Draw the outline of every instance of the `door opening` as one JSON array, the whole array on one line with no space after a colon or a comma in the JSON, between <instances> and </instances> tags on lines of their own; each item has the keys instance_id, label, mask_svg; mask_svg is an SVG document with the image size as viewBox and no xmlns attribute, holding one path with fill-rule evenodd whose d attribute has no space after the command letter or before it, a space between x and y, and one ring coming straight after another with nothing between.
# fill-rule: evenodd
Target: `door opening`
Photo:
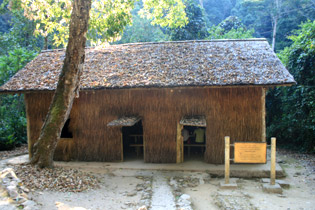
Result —
<instances>
[{"instance_id":1,"label":"door opening","mask_svg":"<svg viewBox=\"0 0 315 210\"><path fill-rule=\"evenodd\" d=\"M183 126L182 134L183 138L184 154L184 161L191 160L202 160L202 162L204 158L204 154L206 146L206 129L205 127L191 126Z\"/></svg>"},{"instance_id":2,"label":"door opening","mask_svg":"<svg viewBox=\"0 0 315 210\"><path fill-rule=\"evenodd\" d=\"M132 126L126 126L122 127L123 148L123 159L129 161L127 160L143 159L144 155L143 150L144 146L143 131L142 122L141 120Z\"/></svg>"}]
</instances>

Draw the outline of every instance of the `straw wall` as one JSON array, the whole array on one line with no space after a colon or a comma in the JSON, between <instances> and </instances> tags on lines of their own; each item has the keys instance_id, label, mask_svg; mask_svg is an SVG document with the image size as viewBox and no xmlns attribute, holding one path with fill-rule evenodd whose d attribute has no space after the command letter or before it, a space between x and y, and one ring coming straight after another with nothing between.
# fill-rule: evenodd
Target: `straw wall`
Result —
<instances>
[{"instance_id":1,"label":"straw wall","mask_svg":"<svg viewBox=\"0 0 315 210\"><path fill-rule=\"evenodd\" d=\"M73 138L76 150L76 155L75 159L89 161L121 161L121 131L119 127L107 127L107 123L121 116L139 115L142 119L145 144L145 162L153 162L157 163L168 162L176 162L176 140L177 124L184 115L204 115L207 121L206 136L206 146L205 161L209 163L223 163L224 157L224 136L231 135L231 140L248 141L262 141L262 107L261 98L263 88L245 87L237 88L206 88L142 89L112 90L86 91L80 93L80 98L75 100L71 114L71 127L73 131ZM38 137L40 128L42 123L41 119L47 111L49 101L51 96L45 94L34 93L26 95L27 108L30 124L31 144Z\"/></svg>"}]
</instances>

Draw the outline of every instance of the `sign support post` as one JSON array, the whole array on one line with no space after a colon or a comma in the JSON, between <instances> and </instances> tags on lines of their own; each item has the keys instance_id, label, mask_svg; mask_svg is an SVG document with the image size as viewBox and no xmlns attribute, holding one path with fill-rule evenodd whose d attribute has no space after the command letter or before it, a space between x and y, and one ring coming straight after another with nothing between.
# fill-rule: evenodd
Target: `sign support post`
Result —
<instances>
[{"instance_id":1,"label":"sign support post","mask_svg":"<svg viewBox=\"0 0 315 210\"><path fill-rule=\"evenodd\" d=\"M236 184L235 180L230 180L230 138L229 136L225 136L225 170L225 180L221 182L220 183L220 188L225 189L233 189L237 188L237 184Z\"/></svg>"},{"instance_id":2,"label":"sign support post","mask_svg":"<svg viewBox=\"0 0 315 210\"><path fill-rule=\"evenodd\" d=\"M276 173L276 139L277 138L273 137L271 139L271 161L270 178L270 185L275 185Z\"/></svg>"},{"instance_id":3,"label":"sign support post","mask_svg":"<svg viewBox=\"0 0 315 210\"><path fill-rule=\"evenodd\" d=\"M280 185L277 183L276 182L276 139L277 138L273 137L271 139L271 159L270 166L271 164L270 171L270 183L267 183L263 184L263 191L270 193L276 193L280 194L282 193L282 189Z\"/></svg>"},{"instance_id":4,"label":"sign support post","mask_svg":"<svg viewBox=\"0 0 315 210\"><path fill-rule=\"evenodd\" d=\"M230 138L231 137L227 136L225 138L225 184L229 184L230 178Z\"/></svg>"}]
</instances>

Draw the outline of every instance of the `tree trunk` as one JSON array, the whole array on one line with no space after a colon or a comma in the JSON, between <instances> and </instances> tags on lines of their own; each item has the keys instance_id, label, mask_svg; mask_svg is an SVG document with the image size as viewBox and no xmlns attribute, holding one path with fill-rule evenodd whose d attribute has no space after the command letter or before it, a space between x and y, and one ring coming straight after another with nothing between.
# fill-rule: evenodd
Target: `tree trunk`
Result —
<instances>
[{"instance_id":1,"label":"tree trunk","mask_svg":"<svg viewBox=\"0 0 315 210\"><path fill-rule=\"evenodd\" d=\"M30 164L37 165L42 168L45 167L53 167L53 156L57 143L60 138L61 131L70 113L74 98L79 91L80 74L81 74L83 67L85 55L86 34L88 27L89 14L91 7L91 0L74 0L69 29L69 39L66 51L66 55L55 93L38 140L34 145L33 150L33 156Z\"/></svg>"},{"instance_id":2,"label":"tree trunk","mask_svg":"<svg viewBox=\"0 0 315 210\"><path fill-rule=\"evenodd\" d=\"M199 3L202 9L204 9L203 0L199 0Z\"/></svg>"},{"instance_id":3,"label":"tree trunk","mask_svg":"<svg viewBox=\"0 0 315 210\"><path fill-rule=\"evenodd\" d=\"M273 27L272 42L272 50L275 51L276 36L277 32L277 24L279 19L281 15L281 11L279 10L281 10L282 2L281 0L275 0L275 3L276 11L274 15L272 15L272 19L273 23L272 22Z\"/></svg>"},{"instance_id":4,"label":"tree trunk","mask_svg":"<svg viewBox=\"0 0 315 210\"><path fill-rule=\"evenodd\" d=\"M277 27L278 17L276 16L274 17L273 18L273 27L272 42L272 50L275 51L275 45L276 37Z\"/></svg>"}]
</instances>

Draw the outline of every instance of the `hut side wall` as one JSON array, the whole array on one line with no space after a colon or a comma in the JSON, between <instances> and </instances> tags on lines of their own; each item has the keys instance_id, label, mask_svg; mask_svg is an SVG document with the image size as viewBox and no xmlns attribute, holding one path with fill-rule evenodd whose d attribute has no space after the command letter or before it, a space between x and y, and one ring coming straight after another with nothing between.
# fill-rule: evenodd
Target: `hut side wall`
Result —
<instances>
[{"instance_id":1,"label":"hut side wall","mask_svg":"<svg viewBox=\"0 0 315 210\"><path fill-rule=\"evenodd\" d=\"M36 92L38 93L30 93L24 94L25 104L26 104L27 124L28 145L30 157L32 157L32 147L39 137L41 128L45 119L50 103L52 99L52 94L45 92L47 93L42 93Z\"/></svg>"},{"instance_id":2,"label":"hut side wall","mask_svg":"<svg viewBox=\"0 0 315 210\"><path fill-rule=\"evenodd\" d=\"M261 99L263 90L259 87L236 87L234 88L168 88L112 90L85 91L80 93L80 98L75 101L70 116L77 153L76 159L88 161L121 161L121 128L113 127L107 127L107 123L122 116L140 115L142 120L145 143L145 162L163 163L168 162L176 163L176 144L177 124L184 115L205 115L207 120L206 137L206 146L205 161L209 163L224 163L224 136L229 135L232 140L247 141L262 141L262 106ZM38 136L41 124L40 120L48 110L48 101L52 97L41 93L26 94L27 109L30 120L30 138L35 140Z\"/></svg>"}]
</instances>

